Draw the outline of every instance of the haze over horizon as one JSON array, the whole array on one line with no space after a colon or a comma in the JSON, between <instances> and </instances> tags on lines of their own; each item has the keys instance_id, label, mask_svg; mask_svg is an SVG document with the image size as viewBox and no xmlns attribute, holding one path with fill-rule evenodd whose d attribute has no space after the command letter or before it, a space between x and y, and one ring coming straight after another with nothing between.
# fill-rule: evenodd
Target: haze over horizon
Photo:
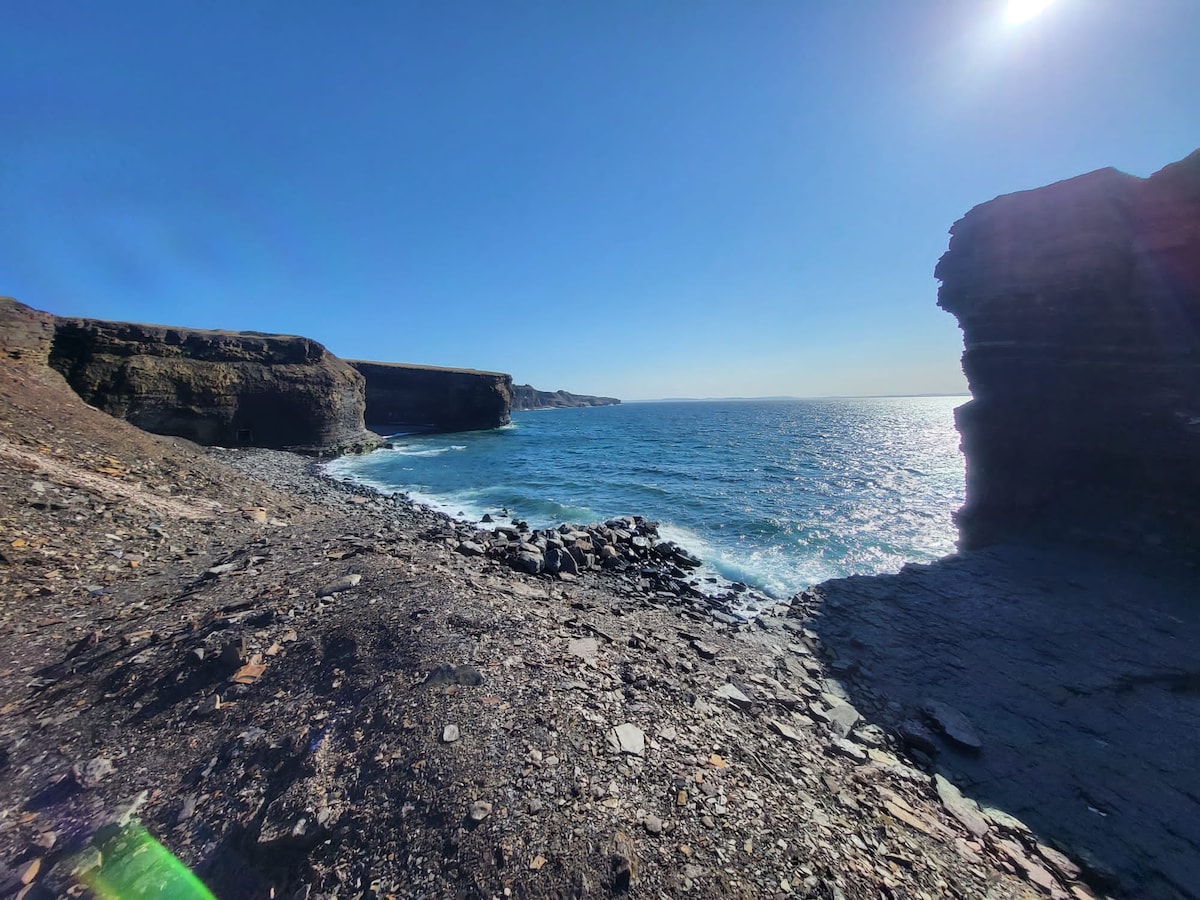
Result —
<instances>
[{"instance_id":1,"label":"haze over horizon","mask_svg":"<svg viewBox=\"0 0 1200 900\"><path fill-rule=\"evenodd\" d=\"M1200 147L1194 92L1200 81L1200 4L1190 0L1057 0L1053 2L659 3L239 4L24 2L7 3L0 38L0 293L56 314L307 335L341 356L504 371L539 388L638 399L962 393L961 339L953 317L937 309L933 266L947 247L949 226L977 203L1109 166L1144 177Z\"/></svg>"}]
</instances>

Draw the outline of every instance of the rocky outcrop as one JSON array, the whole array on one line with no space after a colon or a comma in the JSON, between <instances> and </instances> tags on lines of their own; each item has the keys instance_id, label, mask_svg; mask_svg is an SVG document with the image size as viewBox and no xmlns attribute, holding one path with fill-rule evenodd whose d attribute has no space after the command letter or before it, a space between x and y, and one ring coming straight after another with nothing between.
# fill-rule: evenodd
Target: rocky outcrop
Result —
<instances>
[{"instance_id":1,"label":"rocky outcrop","mask_svg":"<svg viewBox=\"0 0 1200 900\"><path fill-rule=\"evenodd\" d=\"M11 298L0 297L0 359L46 363L54 334L54 316L31 308Z\"/></svg>"},{"instance_id":2,"label":"rocky outcrop","mask_svg":"<svg viewBox=\"0 0 1200 900\"><path fill-rule=\"evenodd\" d=\"M448 432L492 429L509 423L512 404L512 376L503 373L407 364L352 360L348 363L366 378L366 424L377 432L388 434L406 431Z\"/></svg>"},{"instance_id":3,"label":"rocky outcrop","mask_svg":"<svg viewBox=\"0 0 1200 900\"><path fill-rule=\"evenodd\" d=\"M616 398L574 394L566 391L544 391L538 390L527 384L513 386L513 410L528 410L619 405L621 401Z\"/></svg>"},{"instance_id":4,"label":"rocky outcrop","mask_svg":"<svg viewBox=\"0 0 1200 900\"><path fill-rule=\"evenodd\" d=\"M363 425L364 382L357 372L318 343L308 338L247 332L206 331L155 325L57 318L49 361L87 403L148 431L187 438L206 445L336 449L372 442Z\"/></svg>"},{"instance_id":5,"label":"rocky outcrop","mask_svg":"<svg viewBox=\"0 0 1200 900\"><path fill-rule=\"evenodd\" d=\"M963 367L974 398L956 413L967 465L967 500L958 517L961 547L969 549L1017 536L1049 536L1138 549L1157 544L1192 549L1200 526L1200 155L1199 151L1144 180L1108 168L1035 190L1003 196L976 207L952 227L950 247L937 266L939 305L957 317L964 336Z\"/></svg>"}]
</instances>

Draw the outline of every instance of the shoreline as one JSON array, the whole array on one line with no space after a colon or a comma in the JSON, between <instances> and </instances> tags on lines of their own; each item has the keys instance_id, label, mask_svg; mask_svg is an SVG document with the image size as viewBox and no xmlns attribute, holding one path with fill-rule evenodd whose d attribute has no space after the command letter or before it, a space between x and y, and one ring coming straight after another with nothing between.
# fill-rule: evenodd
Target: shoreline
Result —
<instances>
[{"instance_id":1,"label":"shoreline","mask_svg":"<svg viewBox=\"0 0 1200 900\"><path fill-rule=\"evenodd\" d=\"M469 543L498 559L507 559L514 568L522 568L511 555L505 556L506 541L497 548L493 542L507 532L518 531L513 540L554 540L554 534L585 534L594 537L604 528L612 528L620 520L629 519L623 526L632 529L626 539L613 541L611 545L623 551L623 568L606 567L602 562L585 563L580 553L573 557L576 565L564 572L569 576L581 566L590 571L618 577L626 575L640 563L672 562L677 553L692 561L688 573L679 572L673 580L678 601L687 598L705 601L693 607L700 613L705 605L726 624L734 624L734 618L748 624L758 615L774 607L787 607L802 591L785 598L776 598L746 583L727 578L690 547L659 534L660 523L639 514L620 516L604 521L583 524L564 522L541 528L531 528L517 516L498 513L495 518L506 520L488 522L476 517L452 514L436 505L436 501L405 491L388 491L350 475L338 476L328 471L329 461L315 463L311 474L337 485L360 488L385 498L398 499L443 517L448 528L452 528L461 543ZM659 554L639 552L631 540L635 537L647 537L655 542L666 541L672 549ZM655 592L643 587L644 599L650 603ZM650 531L639 531L639 526L649 526ZM561 574L556 567L552 575ZM540 569L529 574L542 574Z\"/></svg>"}]
</instances>

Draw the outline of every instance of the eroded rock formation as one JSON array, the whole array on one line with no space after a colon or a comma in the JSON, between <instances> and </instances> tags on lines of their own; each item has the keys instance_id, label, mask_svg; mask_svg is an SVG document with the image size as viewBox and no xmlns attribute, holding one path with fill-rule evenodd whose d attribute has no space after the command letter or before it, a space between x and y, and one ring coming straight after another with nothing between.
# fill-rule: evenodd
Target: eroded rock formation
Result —
<instances>
[{"instance_id":1,"label":"eroded rock formation","mask_svg":"<svg viewBox=\"0 0 1200 900\"><path fill-rule=\"evenodd\" d=\"M1191 550L1200 525L1200 157L1200 150L1144 180L1109 168L1035 190L1002 196L974 208L952 227L950 247L938 264L939 305L957 317L964 336L963 367L974 398L956 414L967 464L967 502L959 514L960 544L965 550L1016 536L1052 536L1138 549L1163 544Z\"/></svg>"},{"instance_id":2,"label":"eroded rock formation","mask_svg":"<svg viewBox=\"0 0 1200 900\"><path fill-rule=\"evenodd\" d=\"M374 438L363 429L364 383L357 371L309 338L245 332L211 331L86 319L57 318L49 361L87 403L151 432L184 437L206 445L330 449L369 442Z\"/></svg>"},{"instance_id":3,"label":"eroded rock formation","mask_svg":"<svg viewBox=\"0 0 1200 900\"><path fill-rule=\"evenodd\" d=\"M621 401L616 398L574 394L566 391L544 391L538 390L527 384L513 386L513 410L527 410L618 405Z\"/></svg>"},{"instance_id":4,"label":"eroded rock formation","mask_svg":"<svg viewBox=\"0 0 1200 900\"><path fill-rule=\"evenodd\" d=\"M46 363L54 334L54 316L31 308L11 298L0 297L0 357L20 361Z\"/></svg>"},{"instance_id":5,"label":"eroded rock formation","mask_svg":"<svg viewBox=\"0 0 1200 900\"><path fill-rule=\"evenodd\" d=\"M353 360L348 363L366 378L366 423L371 429L384 434L415 430L444 432L491 429L509 423L512 404L512 378L504 373L404 364Z\"/></svg>"}]
</instances>

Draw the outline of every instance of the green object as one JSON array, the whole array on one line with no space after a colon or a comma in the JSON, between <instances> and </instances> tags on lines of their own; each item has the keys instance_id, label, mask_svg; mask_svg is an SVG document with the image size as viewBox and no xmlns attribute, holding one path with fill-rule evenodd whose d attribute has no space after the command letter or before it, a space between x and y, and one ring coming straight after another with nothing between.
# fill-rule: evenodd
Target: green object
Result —
<instances>
[{"instance_id":1,"label":"green object","mask_svg":"<svg viewBox=\"0 0 1200 900\"><path fill-rule=\"evenodd\" d=\"M174 900L215 900L214 896L196 875L142 826L131 823L102 847L102 864L81 876L81 880L102 900L138 900L154 898L170 898Z\"/></svg>"}]
</instances>

